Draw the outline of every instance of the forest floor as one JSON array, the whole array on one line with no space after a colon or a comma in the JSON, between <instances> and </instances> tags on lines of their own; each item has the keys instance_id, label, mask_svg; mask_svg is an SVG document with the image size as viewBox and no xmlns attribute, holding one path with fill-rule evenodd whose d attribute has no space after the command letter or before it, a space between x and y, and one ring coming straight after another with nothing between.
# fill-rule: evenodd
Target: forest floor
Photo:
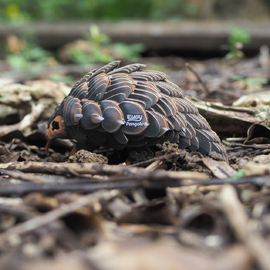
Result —
<instances>
[{"instance_id":1,"label":"forest floor","mask_svg":"<svg viewBox=\"0 0 270 270\"><path fill-rule=\"evenodd\" d=\"M129 160L118 160L113 150L100 149L94 153L82 150L70 157L74 142L59 139L50 145L49 154L45 153L47 122L55 107L69 92L72 86L49 80L51 72L78 79L93 67L60 66L45 70L40 74L33 74L1 69L4 75L0 79L0 270L83 269L103 270L166 269L270 269L269 245L270 227L269 197L270 193L270 131L269 126L270 80L270 54L262 50L258 57L237 61L227 61L219 59L211 59L203 61L188 61L178 57L154 57L142 59L149 69L159 69L167 74L169 79L181 87L220 137L227 150L228 160L222 161L213 154L206 156L186 150L179 150L176 145L167 143L157 146L153 158L135 164Z\"/></svg>"}]
</instances>

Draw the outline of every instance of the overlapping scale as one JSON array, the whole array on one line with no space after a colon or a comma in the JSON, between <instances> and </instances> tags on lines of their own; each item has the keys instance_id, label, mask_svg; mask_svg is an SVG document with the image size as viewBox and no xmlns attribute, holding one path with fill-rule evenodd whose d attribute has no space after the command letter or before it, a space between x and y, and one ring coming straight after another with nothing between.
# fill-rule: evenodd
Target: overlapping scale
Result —
<instances>
[{"instance_id":1,"label":"overlapping scale","mask_svg":"<svg viewBox=\"0 0 270 270\"><path fill-rule=\"evenodd\" d=\"M103 98L104 94L108 87L110 83L110 79L109 78L106 74L102 73L103 74L99 74L91 79L88 83L89 92L86 94L86 98L97 102L101 100Z\"/></svg>"},{"instance_id":2,"label":"overlapping scale","mask_svg":"<svg viewBox=\"0 0 270 270\"><path fill-rule=\"evenodd\" d=\"M127 98L126 97L125 101L133 102L137 103L143 107L143 109L146 109L146 103L143 101L139 99Z\"/></svg>"},{"instance_id":3,"label":"overlapping scale","mask_svg":"<svg viewBox=\"0 0 270 270\"><path fill-rule=\"evenodd\" d=\"M89 81L94 77L98 75L98 74L107 73L113 70L119 66L120 62L121 61L114 61L98 69L89 76L88 81Z\"/></svg>"},{"instance_id":4,"label":"overlapping scale","mask_svg":"<svg viewBox=\"0 0 270 270\"><path fill-rule=\"evenodd\" d=\"M171 116L167 118L171 121L171 122L173 126L175 131L179 131L182 130L182 126L181 121L180 122L176 116L175 114L174 116Z\"/></svg>"},{"instance_id":5,"label":"overlapping scale","mask_svg":"<svg viewBox=\"0 0 270 270\"><path fill-rule=\"evenodd\" d=\"M179 111L185 113L198 113L198 111L196 107L189 101L185 99L183 99L175 98L175 105L177 106L178 110Z\"/></svg>"},{"instance_id":6,"label":"overlapping scale","mask_svg":"<svg viewBox=\"0 0 270 270\"><path fill-rule=\"evenodd\" d=\"M66 126L66 129L70 137L74 139L78 142L85 145L87 141L86 138L86 133L84 129L83 129L81 125L73 125L71 126Z\"/></svg>"},{"instance_id":7,"label":"overlapping scale","mask_svg":"<svg viewBox=\"0 0 270 270\"><path fill-rule=\"evenodd\" d=\"M83 116L82 111L82 107L78 98L70 97L72 96L68 96L64 99L63 104L63 117L65 124L65 125L69 126L73 125L77 125L82 118Z\"/></svg>"},{"instance_id":8,"label":"overlapping scale","mask_svg":"<svg viewBox=\"0 0 270 270\"><path fill-rule=\"evenodd\" d=\"M151 100L151 103L149 108L155 105L158 101L160 97L152 92L144 90L141 90L136 88L134 92L134 94L138 94L146 96Z\"/></svg>"},{"instance_id":9,"label":"overlapping scale","mask_svg":"<svg viewBox=\"0 0 270 270\"><path fill-rule=\"evenodd\" d=\"M185 137L190 139L196 136L196 129L188 122L186 122L186 126Z\"/></svg>"},{"instance_id":10,"label":"overlapping scale","mask_svg":"<svg viewBox=\"0 0 270 270\"><path fill-rule=\"evenodd\" d=\"M173 97L183 98L184 95L182 90L176 85L168 81L159 81L155 83L157 87L163 94Z\"/></svg>"},{"instance_id":11,"label":"overlapping scale","mask_svg":"<svg viewBox=\"0 0 270 270\"><path fill-rule=\"evenodd\" d=\"M121 73L130 74L136 71L142 70L142 69L146 67L146 65L142 64L129 64L131 65L127 65L123 67L113 70L109 72L110 76L112 74L116 74Z\"/></svg>"},{"instance_id":12,"label":"overlapping scale","mask_svg":"<svg viewBox=\"0 0 270 270\"><path fill-rule=\"evenodd\" d=\"M159 121L160 118L156 116L156 113L149 111L147 111L148 121L149 125L145 132L143 134L147 137L153 138L158 136L160 132L161 128L161 123Z\"/></svg>"},{"instance_id":13,"label":"overlapping scale","mask_svg":"<svg viewBox=\"0 0 270 270\"><path fill-rule=\"evenodd\" d=\"M169 130L175 130L174 127L174 126L170 120L168 119L170 118L166 118L167 124L168 122Z\"/></svg>"},{"instance_id":14,"label":"overlapping scale","mask_svg":"<svg viewBox=\"0 0 270 270\"><path fill-rule=\"evenodd\" d=\"M167 141L171 142L172 141L174 137L174 133L176 133L172 130L169 130L169 131L165 133L163 139L159 142L162 143L167 142Z\"/></svg>"},{"instance_id":15,"label":"overlapping scale","mask_svg":"<svg viewBox=\"0 0 270 270\"><path fill-rule=\"evenodd\" d=\"M85 82L81 82L74 87L71 91L69 95L70 96L72 96L76 98L80 99L80 100L85 98L88 91L88 86L87 82L83 81Z\"/></svg>"},{"instance_id":16,"label":"overlapping scale","mask_svg":"<svg viewBox=\"0 0 270 270\"><path fill-rule=\"evenodd\" d=\"M180 135L179 132L174 132L174 136L171 142L171 143L175 143L178 144L179 143L179 139Z\"/></svg>"},{"instance_id":17,"label":"overlapping scale","mask_svg":"<svg viewBox=\"0 0 270 270\"><path fill-rule=\"evenodd\" d=\"M83 117L81 121L81 125L86 129L93 129L98 127L103 120L102 112L98 104L94 102L88 101L84 101L82 107L82 111Z\"/></svg>"},{"instance_id":18,"label":"overlapping scale","mask_svg":"<svg viewBox=\"0 0 270 270\"><path fill-rule=\"evenodd\" d=\"M186 116L185 114L181 113L178 111L174 117L181 123L181 129L180 134L181 136L185 136L186 132L187 125Z\"/></svg>"},{"instance_id":19,"label":"overlapping scale","mask_svg":"<svg viewBox=\"0 0 270 270\"><path fill-rule=\"evenodd\" d=\"M142 133L147 127L149 125L148 120L146 113L146 112L143 107L139 104L135 102L129 101L123 101L119 106L121 109L124 115L125 119L125 125L121 127L121 130L124 134L129 135L138 135Z\"/></svg>"},{"instance_id":20,"label":"overlapping scale","mask_svg":"<svg viewBox=\"0 0 270 270\"><path fill-rule=\"evenodd\" d=\"M122 75L118 78L114 76L113 77L109 77L111 81L110 86L108 87L106 92L103 97L104 100L109 99L116 100L111 97L115 97L115 95L122 94L124 95L124 98L126 98L134 91L135 87L133 83L125 74L120 74Z\"/></svg>"},{"instance_id":21,"label":"overlapping scale","mask_svg":"<svg viewBox=\"0 0 270 270\"><path fill-rule=\"evenodd\" d=\"M204 123L205 122L199 121L199 119L196 114L186 114L185 116L187 121L193 126L193 127L202 129L203 128L209 128L205 126Z\"/></svg>"},{"instance_id":22,"label":"overlapping scale","mask_svg":"<svg viewBox=\"0 0 270 270\"><path fill-rule=\"evenodd\" d=\"M200 129L202 130L197 130L196 135L200 143L199 146L199 151L203 154L205 154L211 152L211 137L208 133L207 131Z\"/></svg>"},{"instance_id":23,"label":"overlapping scale","mask_svg":"<svg viewBox=\"0 0 270 270\"><path fill-rule=\"evenodd\" d=\"M157 138L162 136L165 133L170 130L169 127L168 122L165 116L157 112L155 112L155 115L158 120L158 121L160 125L160 130L158 136L157 134Z\"/></svg>"},{"instance_id":24,"label":"overlapping scale","mask_svg":"<svg viewBox=\"0 0 270 270\"><path fill-rule=\"evenodd\" d=\"M200 114L196 114L197 121L200 122L200 128L204 129L211 130L211 128L209 124L206 120L206 119L201 116ZM215 136L217 139L219 142L219 138L216 136Z\"/></svg>"},{"instance_id":25,"label":"overlapping scale","mask_svg":"<svg viewBox=\"0 0 270 270\"><path fill-rule=\"evenodd\" d=\"M189 147L190 150L193 151L197 151L199 148L200 142L199 144L199 139L197 137L193 137L190 142L191 144Z\"/></svg>"},{"instance_id":26,"label":"overlapping scale","mask_svg":"<svg viewBox=\"0 0 270 270\"><path fill-rule=\"evenodd\" d=\"M179 138L178 147L180 149L184 149L188 148L191 144L191 142L190 138L180 136Z\"/></svg>"},{"instance_id":27,"label":"overlapping scale","mask_svg":"<svg viewBox=\"0 0 270 270\"><path fill-rule=\"evenodd\" d=\"M215 152L220 153L223 158L226 159L226 153L223 145L220 144L220 142L213 142L212 145L212 151L217 151Z\"/></svg>"},{"instance_id":28,"label":"overlapping scale","mask_svg":"<svg viewBox=\"0 0 270 270\"><path fill-rule=\"evenodd\" d=\"M88 80L96 71L97 70L93 70L89 72L83 77L83 78L76 83L75 84L72 88L68 96L71 96L76 97L80 99L85 98L85 96L88 91L88 83L87 85Z\"/></svg>"},{"instance_id":29,"label":"overlapping scale","mask_svg":"<svg viewBox=\"0 0 270 270\"><path fill-rule=\"evenodd\" d=\"M119 144L123 145L127 145L128 141L128 139L126 135L122 133L122 130L121 132L120 130L112 134L114 138Z\"/></svg>"},{"instance_id":30,"label":"overlapping scale","mask_svg":"<svg viewBox=\"0 0 270 270\"><path fill-rule=\"evenodd\" d=\"M146 71L136 72L138 71L131 73L130 75L133 79L141 81L161 81L166 79L168 77L163 72L159 72L155 71L156 72Z\"/></svg>"},{"instance_id":31,"label":"overlapping scale","mask_svg":"<svg viewBox=\"0 0 270 270\"><path fill-rule=\"evenodd\" d=\"M130 98L136 101L143 101L145 104L145 109L149 109L152 105L152 101L151 98L146 95L137 93L133 93L129 95L129 99Z\"/></svg>"},{"instance_id":32,"label":"overlapping scale","mask_svg":"<svg viewBox=\"0 0 270 270\"><path fill-rule=\"evenodd\" d=\"M159 103L156 103L153 107L152 105L152 109L157 112L163 115L166 115L166 112L163 108Z\"/></svg>"},{"instance_id":33,"label":"overlapping scale","mask_svg":"<svg viewBox=\"0 0 270 270\"><path fill-rule=\"evenodd\" d=\"M175 115L177 111L177 107L174 104L171 98L164 96L162 96L159 100L158 104L162 107L165 112L165 116L169 117L170 116Z\"/></svg>"},{"instance_id":34,"label":"overlapping scale","mask_svg":"<svg viewBox=\"0 0 270 270\"><path fill-rule=\"evenodd\" d=\"M100 102L100 107L103 112L105 108L109 106L110 106L114 107L119 108L118 103L112 100L104 100Z\"/></svg>"},{"instance_id":35,"label":"overlapping scale","mask_svg":"<svg viewBox=\"0 0 270 270\"><path fill-rule=\"evenodd\" d=\"M110 96L106 99L109 99L118 102L116 103L120 103L126 99L126 95L123 93L119 93L115 94L111 96Z\"/></svg>"},{"instance_id":36,"label":"overlapping scale","mask_svg":"<svg viewBox=\"0 0 270 270\"><path fill-rule=\"evenodd\" d=\"M107 139L107 145L117 150L121 150L125 148L127 144L123 144L121 143L117 140L117 136L116 133L106 133Z\"/></svg>"},{"instance_id":37,"label":"overlapping scale","mask_svg":"<svg viewBox=\"0 0 270 270\"><path fill-rule=\"evenodd\" d=\"M123 112L120 110L118 106L117 107L113 106L107 106L103 111L103 115L104 119L101 124L102 128L106 131L110 133L113 133L117 131L121 126L125 124Z\"/></svg>"},{"instance_id":38,"label":"overlapping scale","mask_svg":"<svg viewBox=\"0 0 270 270\"><path fill-rule=\"evenodd\" d=\"M102 127L109 132L116 132L119 128L120 126L125 124L125 122L124 115L117 102L116 102L112 100L103 100L100 104L100 108L101 108L104 119L104 120L102 123Z\"/></svg>"},{"instance_id":39,"label":"overlapping scale","mask_svg":"<svg viewBox=\"0 0 270 270\"><path fill-rule=\"evenodd\" d=\"M156 83L158 82L141 81L134 81L135 85L136 85L136 89L134 90L143 90L149 92L153 94L159 99L161 96L161 94L159 90L156 86Z\"/></svg>"}]
</instances>

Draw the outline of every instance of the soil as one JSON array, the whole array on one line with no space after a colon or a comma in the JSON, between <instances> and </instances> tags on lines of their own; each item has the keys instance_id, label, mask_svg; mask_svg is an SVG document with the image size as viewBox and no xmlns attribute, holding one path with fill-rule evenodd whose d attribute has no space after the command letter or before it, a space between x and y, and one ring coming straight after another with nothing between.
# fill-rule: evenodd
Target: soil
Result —
<instances>
[{"instance_id":1,"label":"soil","mask_svg":"<svg viewBox=\"0 0 270 270\"><path fill-rule=\"evenodd\" d=\"M88 151L84 150L78 150L74 155L69 157L68 162L75 163L93 163L104 164L108 164L108 158L100 154L92 153Z\"/></svg>"},{"instance_id":2,"label":"soil","mask_svg":"<svg viewBox=\"0 0 270 270\"><path fill-rule=\"evenodd\" d=\"M162 66L161 70L166 72L171 80L180 85L220 137L227 150L228 159L224 161L215 152L205 156L199 153L178 149L176 144L166 143L160 144L145 153L130 153L103 148L90 152L82 149L70 155L76 142L58 139L50 145L47 156L45 152L47 122L55 107L66 95L70 87L60 83L53 83L45 79L43 73L39 81L0 81L0 261L0 269L36 270L49 269L118 269L225 269L270 269L269 250L270 223L269 200L269 161L269 62L258 57L237 62L223 62L218 59L189 62L191 69L184 70L185 59L168 58L164 59L154 58L145 59L151 69ZM144 159L136 160L138 155L143 155ZM257 78L251 84L249 78ZM265 83L261 83L263 78L267 79ZM241 77L232 77L231 73Z\"/></svg>"}]
</instances>

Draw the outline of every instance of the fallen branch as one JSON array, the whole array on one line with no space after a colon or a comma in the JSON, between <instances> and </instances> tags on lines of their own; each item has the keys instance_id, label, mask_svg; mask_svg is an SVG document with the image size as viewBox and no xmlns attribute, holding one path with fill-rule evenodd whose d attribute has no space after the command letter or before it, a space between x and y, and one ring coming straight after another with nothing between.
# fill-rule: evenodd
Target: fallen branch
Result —
<instances>
[{"instance_id":1,"label":"fallen branch","mask_svg":"<svg viewBox=\"0 0 270 270\"><path fill-rule=\"evenodd\" d=\"M224 141L226 142L223 143L230 147L240 147L240 149L243 148L248 148L263 149L268 149L270 148L270 144L253 144L247 145L249 144L236 143L232 143ZM233 150L232 148L231 150Z\"/></svg>"},{"instance_id":2,"label":"fallen branch","mask_svg":"<svg viewBox=\"0 0 270 270\"><path fill-rule=\"evenodd\" d=\"M56 178L44 175L45 176L39 176L39 180L35 182L26 182L5 184L0 186L0 196L18 196L34 192L49 194L63 192L80 192L84 193L95 192L101 190L111 190L115 189L124 190L128 190L141 187L141 188L156 189L165 189L169 187L196 186L220 186L229 184L235 186L249 184L253 184L259 186L270 186L270 181L269 176L246 176L239 179L220 179L214 178L205 180L199 179L184 181L182 181L187 179L170 179L166 178L160 179L154 179L144 178L139 175L135 176L131 175L125 176L113 176L104 178L90 177L75 177L71 178L67 177ZM20 173L17 175L20 179L29 176L34 178L36 175L26 174L23 177L20 175L25 173ZM13 180L18 178L9 178ZM4 173L6 171L0 170Z\"/></svg>"},{"instance_id":3,"label":"fallen branch","mask_svg":"<svg viewBox=\"0 0 270 270\"><path fill-rule=\"evenodd\" d=\"M122 190L135 188L140 186L147 185L147 182L143 184L143 179L137 179L128 179L117 181L116 180L103 182L88 182L84 180L78 181L72 182L74 181L68 181L60 183L59 182L55 183L45 183L41 184L37 183L25 183L13 184L1 186L0 191L0 196L19 196L23 194L27 194L32 192L36 192L49 194L65 192L74 192L91 193L96 192L100 190L113 190L117 189ZM164 183L162 183L162 187L164 187ZM155 187L159 189L159 186Z\"/></svg>"},{"instance_id":4,"label":"fallen branch","mask_svg":"<svg viewBox=\"0 0 270 270\"><path fill-rule=\"evenodd\" d=\"M8 175L9 177L13 179L20 180L27 182L42 183L46 183L55 182L57 181L56 177L60 177L58 176L51 178L44 176L30 174L26 174L22 172L18 171L16 171L0 169L0 174L4 175Z\"/></svg>"},{"instance_id":5,"label":"fallen branch","mask_svg":"<svg viewBox=\"0 0 270 270\"><path fill-rule=\"evenodd\" d=\"M204 173L185 171L166 171L162 170L148 171L146 169L142 168L129 167L120 165L109 165L94 163L61 163L39 162L14 162L12 163L0 164L0 169L15 170L19 170L24 172L37 173L51 174L66 175L72 175L74 171L76 175L84 174L101 175L108 175L131 176L131 175L149 179L156 179L154 180L163 179L207 179L208 175Z\"/></svg>"}]
</instances>

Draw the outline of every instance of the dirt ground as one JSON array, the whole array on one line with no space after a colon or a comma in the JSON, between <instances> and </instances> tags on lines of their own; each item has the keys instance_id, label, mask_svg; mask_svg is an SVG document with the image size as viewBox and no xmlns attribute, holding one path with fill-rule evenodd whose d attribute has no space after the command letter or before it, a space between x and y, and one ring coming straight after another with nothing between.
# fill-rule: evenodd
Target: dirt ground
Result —
<instances>
[{"instance_id":1,"label":"dirt ground","mask_svg":"<svg viewBox=\"0 0 270 270\"><path fill-rule=\"evenodd\" d=\"M45 153L47 122L55 107L69 93L70 85L49 81L49 71L38 76L29 74L27 81L14 72L14 79L0 78L0 266L0 270L20 269L24 270L61 269L125 270L144 269L270 269L269 247L270 225L269 199L270 189L269 111L270 93L269 83L270 69L269 55L259 54L256 58L234 62L224 62L219 59L212 59L204 61L189 61L175 57L142 59L149 69L160 69L168 74L169 79L181 87L220 137L227 150L228 160L221 160L214 152L207 156L186 150L179 150L177 145L169 143L158 145L153 149L154 157L136 162L126 159L126 153L104 148L92 152L81 150L70 156L75 142L58 139L50 145L49 154ZM65 73L79 79L81 75L65 67Z\"/></svg>"}]
</instances>

